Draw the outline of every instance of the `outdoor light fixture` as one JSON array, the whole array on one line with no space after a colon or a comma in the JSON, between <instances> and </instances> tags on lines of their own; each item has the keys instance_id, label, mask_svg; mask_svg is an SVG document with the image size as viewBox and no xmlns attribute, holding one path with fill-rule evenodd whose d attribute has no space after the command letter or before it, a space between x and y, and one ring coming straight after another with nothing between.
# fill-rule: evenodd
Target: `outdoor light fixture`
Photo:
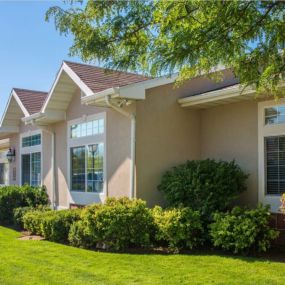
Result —
<instances>
[{"instance_id":1,"label":"outdoor light fixture","mask_svg":"<svg viewBox=\"0 0 285 285\"><path fill-rule=\"evenodd\" d=\"M9 163L13 162L15 159L15 149L9 148L9 149L6 155L7 159Z\"/></svg>"}]
</instances>

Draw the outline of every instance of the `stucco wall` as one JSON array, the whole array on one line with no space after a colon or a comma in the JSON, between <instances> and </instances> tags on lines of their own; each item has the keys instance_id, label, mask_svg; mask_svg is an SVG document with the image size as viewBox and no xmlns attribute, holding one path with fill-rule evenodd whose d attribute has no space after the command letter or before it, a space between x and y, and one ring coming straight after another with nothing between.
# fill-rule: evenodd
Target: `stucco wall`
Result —
<instances>
[{"instance_id":1,"label":"stucco wall","mask_svg":"<svg viewBox=\"0 0 285 285\"><path fill-rule=\"evenodd\" d=\"M250 174L248 181L248 190L240 197L240 203L252 206L256 205L258 197L258 135L257 112L257 101L247 101L245 102L223 105L207 109L201 111L201 159L210 158L221 159L229 161L235 159L244 171Z\"/></svg>"},{"instance_id":2,"label":"stucco wall","mask_svg":"<svg viewBox=\"0 0 285 285\"><path fill-rule=\"evenodd\" d=\"M137 113L136 162L137 184L137 197L146 200L150 206L164 203L162 194L157 191L157 187L159 184L163 173L170 168L191 159L199 159L201 152L200 139L201 135L200 114L200 110L186 109L182 108L177 102L178 99L230 85L237 83L230 71L223 72L224 80L221 82L216 82L204 77L199 77L187 82L178 88L173 84L161 86L147 90L145 100L136 103Z\"/></svg>"},{"instance_id":3,"label":"stucco wall","mask_svg":"<svg viewBox=\"0 0 285 285\"><path fill-rule=\"evenodd\" d=\"M137 103L137 126L136 149L137 196L147 201L150 206L163 203L163 199L162 194L158 192L157 187L160 182L162 174L168 169L189 159L195 159L199 158L200 149L199 144L199 112L190 110L183 109L177 104L177 99L181 97L181 90L177 89L173 89L173 85L171 84L159 88L155 88L148 91L146 100L141 102Z\"/></svg>"}]
</instances>

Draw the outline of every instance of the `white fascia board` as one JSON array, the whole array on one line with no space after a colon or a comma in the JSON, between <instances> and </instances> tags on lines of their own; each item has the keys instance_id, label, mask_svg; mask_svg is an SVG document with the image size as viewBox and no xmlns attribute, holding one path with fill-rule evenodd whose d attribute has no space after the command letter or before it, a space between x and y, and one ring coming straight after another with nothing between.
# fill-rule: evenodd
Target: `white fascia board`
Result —
<instances>
[{"instance_id":1,"label":"white fascia board","mask_svg":"<svg viewBox=\"0 0 285 285\"><path fill-rule=\"evenodd\" d=\"M208 92L197 95L191 96L181 99L178 100L178 103L183 107L193 106L199 104L207 103L221 100L234 97L245 95L254 94L256 93L255 89L251 87L247 87L245 88L240 85L241 84L236 84L236 85L218 90Z\"/></svg>"},{"instance_id":2,"label":"white fascia board","mask_svg":"<svg viewBox=\"0 0 285 285\"><path fill-rule=\"evenodd\" d=\"M87 95L92 95L94 92L84 83L70 67L64 62L63 62L61 67L58 73L50 91L44 104L41 111L43 113L45 113L46 109L51 98L54 92L54 90L57 85L63 71L67 73L67 74L82 91Z\"/></svg>"},{"instance_id":3,"label":"white fascia board","mask_svg":"<svg viewBox=\"0 0 285 285\"><path fill-rule=\"evenodd\" d=\"M12 93L12 95L15 99L18 104L23 112L25 116L29 116L30 115L22 103L17 94L15 90L13 88Z\"/></svg>"}]
</instances>

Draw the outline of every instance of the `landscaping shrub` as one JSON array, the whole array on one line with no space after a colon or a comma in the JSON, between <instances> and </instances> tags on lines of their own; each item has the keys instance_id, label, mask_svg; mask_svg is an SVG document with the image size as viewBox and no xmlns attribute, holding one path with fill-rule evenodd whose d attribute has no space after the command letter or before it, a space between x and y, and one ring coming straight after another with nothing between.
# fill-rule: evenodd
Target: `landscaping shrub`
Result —
<instances>
[{"instance_id":1,"label":"landscaping shrub","mask_svg":"<svg viewBox=\"0 0 285 285\"><path fill-rule=\"evenodd\" d=\"M171 250L177 251L182 248L186 248L191 249L198 245L202 242L202 225L200 219L200 215L198 211L194 211L189 208L184 208L168 209L164 210L160 207L156 206L152 211L156 228L156 232L155 236L156 240L159 244L167 245Z\"/></svg>"},{"instance_id":2,"label":"landscaping shrub","mask_svg":"<svg viewBox=\"0 0 285 285\"><path fill-rule=\"evenodd\" d=\"M173 207L181 206L188 207L199 211L203 219L207 222L211 219L212 212L221 211L225 211L232 201L236 199L240 193L246 190L246 180L248 176L241 169L235 162L217 161L208 159L206 160L188 161L184 164L175 167L168 171L163 175L161 183L158 188L165 196L168 206Z\"/></svg>"},{"instance_id":3,"label":"landscaping shrub","mask_svg":"<svg viewBox=\"0 0 285 285\"><path fill-rule=\"evenodd\" d=\"M68 210L52 211L47 211L35 210L28 212L24 215L23 220L24 228L34 234L41 235L46 239L51 241L58 242L67 242L68 238L68 234L71 226L74 222L80 220L80 209L72 209Z\"/></svg>"},{"instance_id":4,"label":"landscaping shrub","mask_svg":"<svg viewBox=\"0 0 285 285\"><path fill-rule=\"evenodd\" d=\"M21 207L36 207L40 205L48 205L48 197L44 187L33 187L26 185L24 186L6 186L0 187L0 223L7 224L11 224L13 221L13 209Z\"/></svg>"},{"instance_id":5,"label":"landscaping shrub","mask_svg":"<svg viewBox=\"0 0 285 285\"><path fill-rule=\"evenodd\" d=\"M68 210L52 211L47 213L42 220L41 229L42 234L45 239L56 242L67 242L68 240L68 236L70 228L72 224L80 219L80 209L70 209Z\"/></svg>"},{"instance_id":6,"label":"landscaping shrub","mask_svg":"<svg viewBox=\"0 0 285 285\"><path fill-rule=\"evenodd\" d=\"M23 207L15 208L13 211L13 218L14 224L21 227L22 228L24 227L24 223L23 218L26 213L33 211L49 211L51 210L49 206L47 205L40 205L35 208L33 207Z\"/></svg>"},{"instance_id":7,"label":"landscaping shrub","mask_svg":"<svg viewBox=\"0 0 285 285\"><path fill-rule=\"evenodd\" d=\"M29 231L33 234L40 235L42 235L41 226L42 222L44 218L45 212L44 212L40 210L36 210L32 209L34 210L29 211L25 214L24 215L22 219L23 221L23 228Z\"/></svg>"},{"instance_id":8,"label":"landscaping shrub","mask_svg":"<svg viewBox=\"0 0 285 285\"><path fill-rule=\"evenodd\" d=\"M96 244L90 233L86 224L85 222L80 220L72 224L69 232L68 239L71 245L76 247L85 248L91 248L96 246Z\"/></svg>"},{"instance_id":9,"label":"landscaping shrub","mask_svg":"<svg viewBox=\"0 0 285 285\"><path fill-rule=\"evenodd\" d=\"M142 247L150 245L154 227L153 218L151 214L151 210L146 207L146 203L141 200L130 200L126 198L117 199L113 198L109 198L104 205L94 205L87 208L82 215L84 221L85 221L92 238L97 245L101 245L111 249L118 250L130 247Z\"/></svg>"},{"instance_id":10,"label":"landscaping shrub","mask_svg":"<svg viewBox=\"0 0 285 285\"><path fill-rule=\"evenodd\" d=\"M265 207L260 205L255 209L250 210L238 207L234 207L230 213L216 213L214 216L214 223L210 225L210 233L214 246L236 253L248 253L250 250L265 251L269 248L272 241L278 236L278 232L270 228L268 224L270 219L269 206Z\"/></svg>"}]
</instances>

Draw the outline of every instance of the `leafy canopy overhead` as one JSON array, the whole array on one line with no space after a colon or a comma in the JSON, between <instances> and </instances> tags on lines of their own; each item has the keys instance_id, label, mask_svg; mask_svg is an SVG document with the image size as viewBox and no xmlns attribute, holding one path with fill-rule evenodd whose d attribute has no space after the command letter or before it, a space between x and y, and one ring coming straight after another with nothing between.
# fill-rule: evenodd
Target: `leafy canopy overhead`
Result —
<instances>
[{"instance_id":1,"label":"leafy canopy overhead","mask_svg":"<svg viewBox=\"0 0 285 285\"><path fill-rule=\"evenodd\" d=\"M56 6L50 8L45 15L47 20L54 18L56 27L63 34L71 33L74 37L74 43L70 50L71 54L77 54L85 61L100 61L107 67L121 70L142 71L153 76L168 74L179 71L179 81L183 81L205 73L209 75L217 67L221 65L232 69L242 84L249 85L254 84L259 92L267 91L277 96L278 92L277 85L284 79L285 73L284 51L285 45L285 2L281 1L203 1L185 0L173 1L165 0L147 1L135 0L123 1L111 0L107 1L91 0L83 3L71 0L65 2L69 5L66 9Z\"/></svg>"}]
</instances>

